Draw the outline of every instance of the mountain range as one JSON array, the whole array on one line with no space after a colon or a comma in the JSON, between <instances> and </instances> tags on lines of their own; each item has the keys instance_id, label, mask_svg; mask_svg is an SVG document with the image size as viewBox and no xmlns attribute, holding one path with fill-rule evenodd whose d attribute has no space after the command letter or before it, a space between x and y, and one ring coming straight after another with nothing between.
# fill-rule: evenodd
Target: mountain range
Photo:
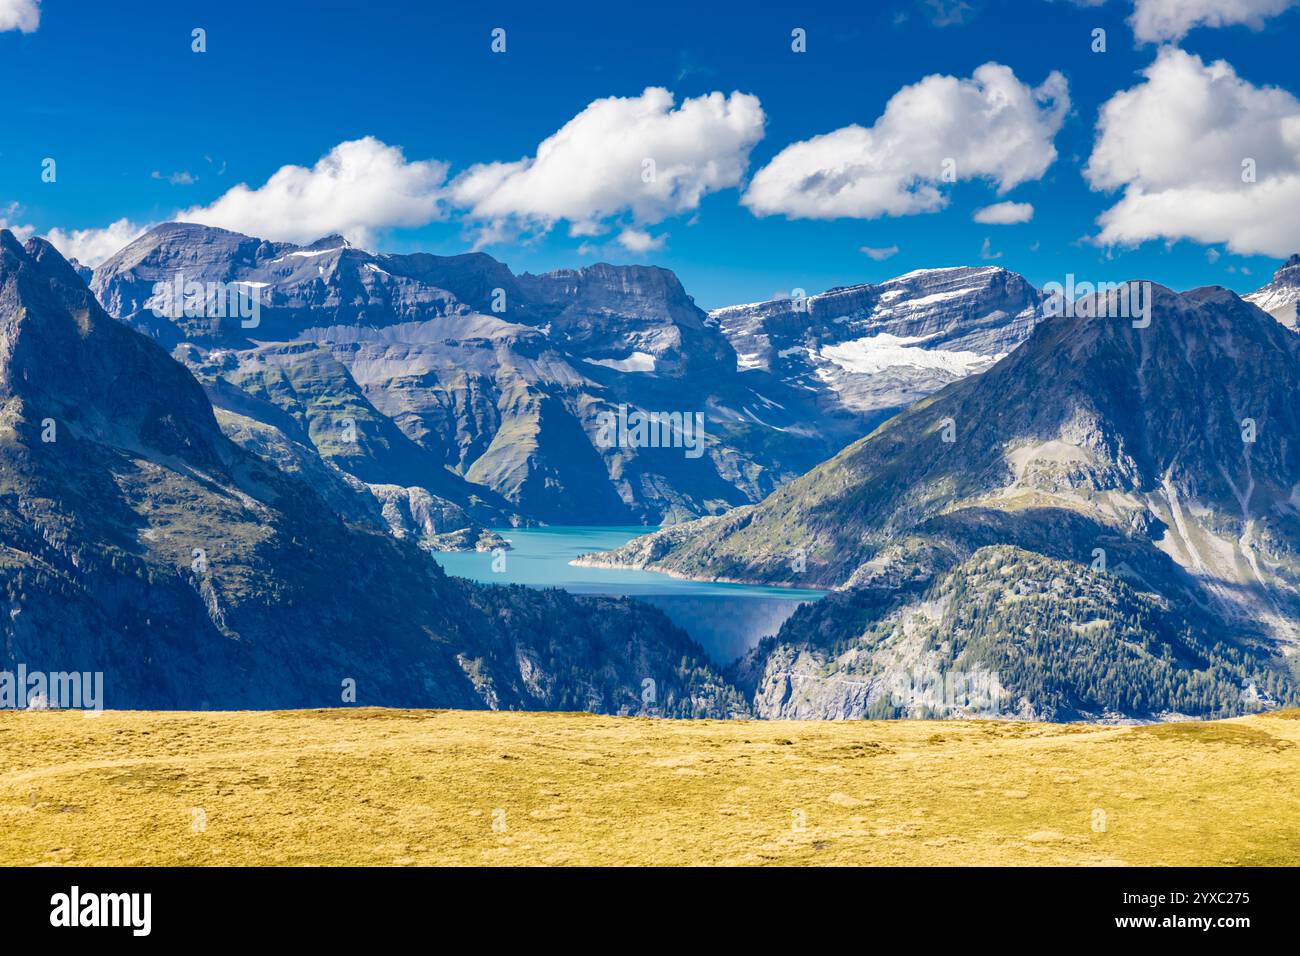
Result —
<instances>
[{"instance_id":1,"label":"mountain range","mask_svg":"<svg viewBox=\"0 0 1300 956\"><path fill-rule=\"evenodd\" d=\"M1300 338L1274 318L1221 287L1180 294L1154 286L1150 325L1115 316L1123 287L1071 316L1040 321L1026 342L986 371L945 386L758 504L659 531L584 562L654 569L691 578L839 588L839 593L801 610L739 665L737 681L763 717L855 717L962 706L907 688L917 674L997 677L999 708L1054 719L1196 715L1238 712L1248 699L1296 699L1300 642L1300 416L1289 399L1300 386Z\"/></svg>"},{"instance_id":2,"label":"mountain range","mask_svg":"<svg viewBox=\"0 0 1300 956\"><path fill-rule=\"evenodd\" d=\"M305 246L273 243L195 224L169 223L145 234L95 269L89 285L109 313L156 340L198 375L231 436L287 462L314 450L338 480L376 500L346 503L348 517L380 507L393 531L435 547L496 546L484 524L669 524L759 501L783 483L805 472L920 395L989 364L1025 338L1042 297L1020 277L996 268L933 270L885 283L704 313L670 272L659 268L606 265L519 277L488 255L371 255L332 235ZM621 409L703 415L707 425L706 453L695 459L673 449L601 444L599 421ZM251 329L237 316L217 318L158 315L155 286L183 281L234 286L260 300L260 322Z\"/></svg>"},{"instance_id":3,"label":"mountain range","mask_svg":"<svg viewBox=\"0 0 1300 956\"><path fill-rule=\"evenodd\" d=\"M1244 300L1217 286L1184 293L1149 287L1150 325L1109 317L1125 286L1057 318L1031 283L999 267L928 269L890 280L703 312L666 269L605 265L518 277L490 256L372 255L334 235L300 247L187 223L158 226L92 271L64 260L48 243L0 234L0 536L8 660L105 672L112 706L327 706L352 682L359 701L395 705L587 710L672 716L840 718L998 713L1052 719L1141 719L1220 715L1297 700L1300 591L1297 415L1286 402L1300 376L1295 320L1300 257ZM543 523L660 524L664 528L583 563L647 568L690 578L834 589L725 671L658 611L633 601L471 584L444 574L429 551L506 546L490 527ZM703 414L706 453L601 441L602 421L629 408ZM160 289L193 281L207 300L196 315L160 307ZM257 300L256 318L210 307L223 288Z\"/></svg>"}]
</instances>

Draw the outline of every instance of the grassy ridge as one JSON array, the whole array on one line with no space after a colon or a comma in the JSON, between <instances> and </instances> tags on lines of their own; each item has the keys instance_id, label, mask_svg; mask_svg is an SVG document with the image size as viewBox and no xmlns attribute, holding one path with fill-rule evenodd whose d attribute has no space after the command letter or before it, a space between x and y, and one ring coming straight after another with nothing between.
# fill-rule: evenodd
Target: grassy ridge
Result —
<instances>
[{"instance_id":1,"label":"grassy ridge","mask_svg":"<svg viewBox=\"0 0 1300 956\"><path fill-rule=\"evenodd\" d=\"M567 714L359 709L268 713L109 712L92 719L77 712L0 713L0 864L781 864L1228 864L1295 865L1300 859L1300 745L1300 710L1219 722L1120 727L980 722L788 722L674 721Z\"/></svg>"}]
</instances>

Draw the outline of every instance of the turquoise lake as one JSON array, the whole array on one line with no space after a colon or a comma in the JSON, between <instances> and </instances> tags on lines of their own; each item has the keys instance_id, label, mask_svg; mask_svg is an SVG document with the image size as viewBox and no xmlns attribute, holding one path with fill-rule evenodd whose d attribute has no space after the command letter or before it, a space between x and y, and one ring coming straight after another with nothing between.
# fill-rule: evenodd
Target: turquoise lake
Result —
<instances>
[{"instance_id":1,"label":"turquoise lake","mask_svg":"<svg viewBox=\"0 0 1300 956\"><path fill-rule=\"evenodd\" d=\"M689 581L649 571L577 567L569 563L581 554L616 548L636 536L655 530L647 527L565 526L526 529L506 528L494 529L511 543L502 572L493 570L493 554L476 552L439 553L434 556L449 574L488 584L520 584L536 587L558 587L576 594L602 594L635 597L660 608L672 621L696 639L717 665L727 665L779 628L798 606L824 596L823 591Z\"/></svg>"}]
</instances>

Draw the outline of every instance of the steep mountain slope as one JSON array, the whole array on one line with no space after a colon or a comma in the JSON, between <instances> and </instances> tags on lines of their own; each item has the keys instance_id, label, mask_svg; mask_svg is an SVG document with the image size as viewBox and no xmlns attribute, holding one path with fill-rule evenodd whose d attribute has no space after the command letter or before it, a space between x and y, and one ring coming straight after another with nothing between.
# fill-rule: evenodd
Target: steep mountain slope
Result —
<instances>
[{"instance_id":1,"label":"steep mountain slope","mask_svg":"<svg viewBox=\"0 0 1300 956\"><path fill-rule=\"evenodd\" d=\"M1292 692L1300 635L1300 414L1288 398L1300 385L1300 341L1271 318L1224 289L1209 288L1179 295L1155 286L1151 327L1135 329L1128 319L1059 318L1040 324L1026 344L984 373L946 387L759 504L648 536L590 562L628 564L696 577L849 587L850 593L794 615L777 638L744 666L763 713L856 713L884 697L888 667L938 649L942 671L966 661L974 636L992 629L991 670L1012 669L1019 618L999 610L975 627L950 616L971 614L965 596L978 569L997 563L999 585L1037 580L1075 595L1091 591L1099 573L1116 589L1107 602L1076 605L1045 599L1042 614L1057 619L1044 650L1045 668L1058 670L1057 681L1018 687L1014 707L1042 714L1148 713L1191 706L1199 714L1242 705L1223 690L1248 678L1278 694ZM1115 628L1134 626L1146 653L1166 658L1197 688L1214 678L1220 689L1200 695L1170 686L1162 698L1107 697L1066 651L1069 633L1094 633L1097 668L1115 670L1135 644ZM857 657L855 690L822 682L816 704L796 703L787 666L807 652L823 668L842 651ZM1018 601L995 588L989 599Z\"/></svg>"},{"instance_id":2,"label":"steep mountain slope","mask_svg":"<svg viewBox=\"0 0 1300 956\"><path fill-rule=\"evenodd\" d=\"M1272 281L1255 292L1244 296L1245 300L1257 306L1291 329L1300 329L1300 253L1291 256L1286 262L1274 275Z\"/></svg>"},{"instance_id":3,"label":"steep mountain slope","mask_svg":"<svg viewBox=\"0 0 1300 956\"><path fill-rule=\"evenodd\" d=\"M711 313L733 345L743 367L767 371L793 387L819 392L823 407L856 413L872 422L970 373L984 370L1021 343L1031 333L1043 296L1021 277L998 267L957 267L916 271L879 284L839 288L801 300L786 298L716 310Z\"/></svg>"},{"instance_id":4,"label":"steep mountain slope","mask_svg":"<svg viewBox=\"0 0 1300 956\"><path fill-rule=\"evenodd\" d=\"M206 386L215 406L281 427L284 418L318 456L382 506L396 497L428 501L427 521L401 524L393 529L430 543L439 535L464 529L474 539L493 540L477 522L507 523L512 510L506 501L487 489L468 482L422 446L407 437L392 420L374 408L348 370L327 350L309 342L264 345L242 350L203 350L187 342L174 351Z\"/></svg>"},{"instance_id":5,"label":"steep mountain slope","mask_svg":"<svg viewBox=\"0 0 1300 956\"><path fill-rule=\"evenodd\" d=\"M295 425L252 427L278 464L260 458L225 437L200 384L157 345L107 316L70 265L41 239L22 244L0 230L0 588L4 670L103 672L106 707L290 707L338 705L350 685L358 702L401 706L565 708L700 716L744 712L733 690L702 664L703 651L655 610L617 599L575 599L561 592L479 587L446 577L431 558L411 544L339 517L298 469L279 470L279 458L292 459ZM643 704L642 681L655 680L655 700Z\"/></svg>"},{"instance_id":6,"label":"steep mountain slope","mask_svg":"<svg viewBox=\"0 0 1300 956\"><path fill-rule=\"evenodd\" d=\"M598 264L582 269L566 269L540 275L513 275L507 267L483 253L446 257L421 254L382 256L396 274L449 290L462 303L484 315L501 313L522 324L545 329L549 341L586 361L601 363L628 362L629 352L643 356L636 364L659 375L680 378L712 374L732 374L735 364L733 350L704 312L697 308L673 273L657 267Z\"/></svg>"},{"instance_id":7,"label":"steep mountain slope","mask_svg":"<svg viewBox=\"0 0 1300 956\"><path fill-rule=\"evenodd\" d=\"M345 517L382 508L395 497L429 499L425 522L398 522L393 530L432 544L455 532L470 542L492 540L480 523L507 523L513 511L497 496L464 480L411 440L369 403L347 369L312 343L261 346L249 336L291 340L317 321L356 323L384 322L395 316L420 317L443 314L457 304L449 293L382 273L365 253L351 248L340 236L327 237L306 247L260 241L221 230L167 223L131 245L104 264L90 284L105 306L174 351L207 386L211 400L222 410L242 416L229 433L239 441L251 438L247 420L283 430L283 418L269 419L264 412L276 406L303 429L304 444L347 475L360 480L351 502L327 495ZM157 282L183 289L191 281L205 286L202 315L190 315L176 307L174 296L158 316ZM247 320L215 297L223 287L259 300L257 319ZM216 387L221 380L238 386L238 390Z\"/></svg>"}]
</instances>

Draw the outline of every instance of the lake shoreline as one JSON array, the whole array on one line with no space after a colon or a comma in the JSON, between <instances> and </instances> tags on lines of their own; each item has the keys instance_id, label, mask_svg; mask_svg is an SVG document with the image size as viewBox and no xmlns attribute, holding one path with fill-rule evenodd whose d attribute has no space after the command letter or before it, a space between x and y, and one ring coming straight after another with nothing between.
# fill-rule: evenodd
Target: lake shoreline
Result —
<instances>
[{"instance_id":1,"label":"lake shoreline","mask_svg":"<svg viewBox=\"0 0 1300 956\"><path fill-rule=\"evenodd\" d=\"M486 584L519 584L538 588L557 587L577 596L590 595L618 596L639 600L657 607L701 645L711 659L720 666L729 666L764 638L772 636L801 605L823 598L828 591L750 582L698 581L678 574L646 568L618 567L583 560L587 555L615 549L627 541L656 529L639 526L549 526L540 528L491 529L509 541L510 549L496 552L439 553L434 557L448 574Z\"/></svg>"},{"instance_id":2,"label":"lake shoreline","mask_svg":"<svg viewBox=\"0 0 1300 956\"><path fill-rule=\"evenodd\" d=\"M582 555L570 562L571 566L599 569L638 571L663 575L677 580L705 584L723 584L741 587L757 587L802 592L817 592L823 596L837 589L821 588L811 588L766 581L751 580L723 577L702 577L692 576L675 570L652 564L640 565L621 562L586 560L596 554L591 555Z\"/></svg>"}]
</instances>

